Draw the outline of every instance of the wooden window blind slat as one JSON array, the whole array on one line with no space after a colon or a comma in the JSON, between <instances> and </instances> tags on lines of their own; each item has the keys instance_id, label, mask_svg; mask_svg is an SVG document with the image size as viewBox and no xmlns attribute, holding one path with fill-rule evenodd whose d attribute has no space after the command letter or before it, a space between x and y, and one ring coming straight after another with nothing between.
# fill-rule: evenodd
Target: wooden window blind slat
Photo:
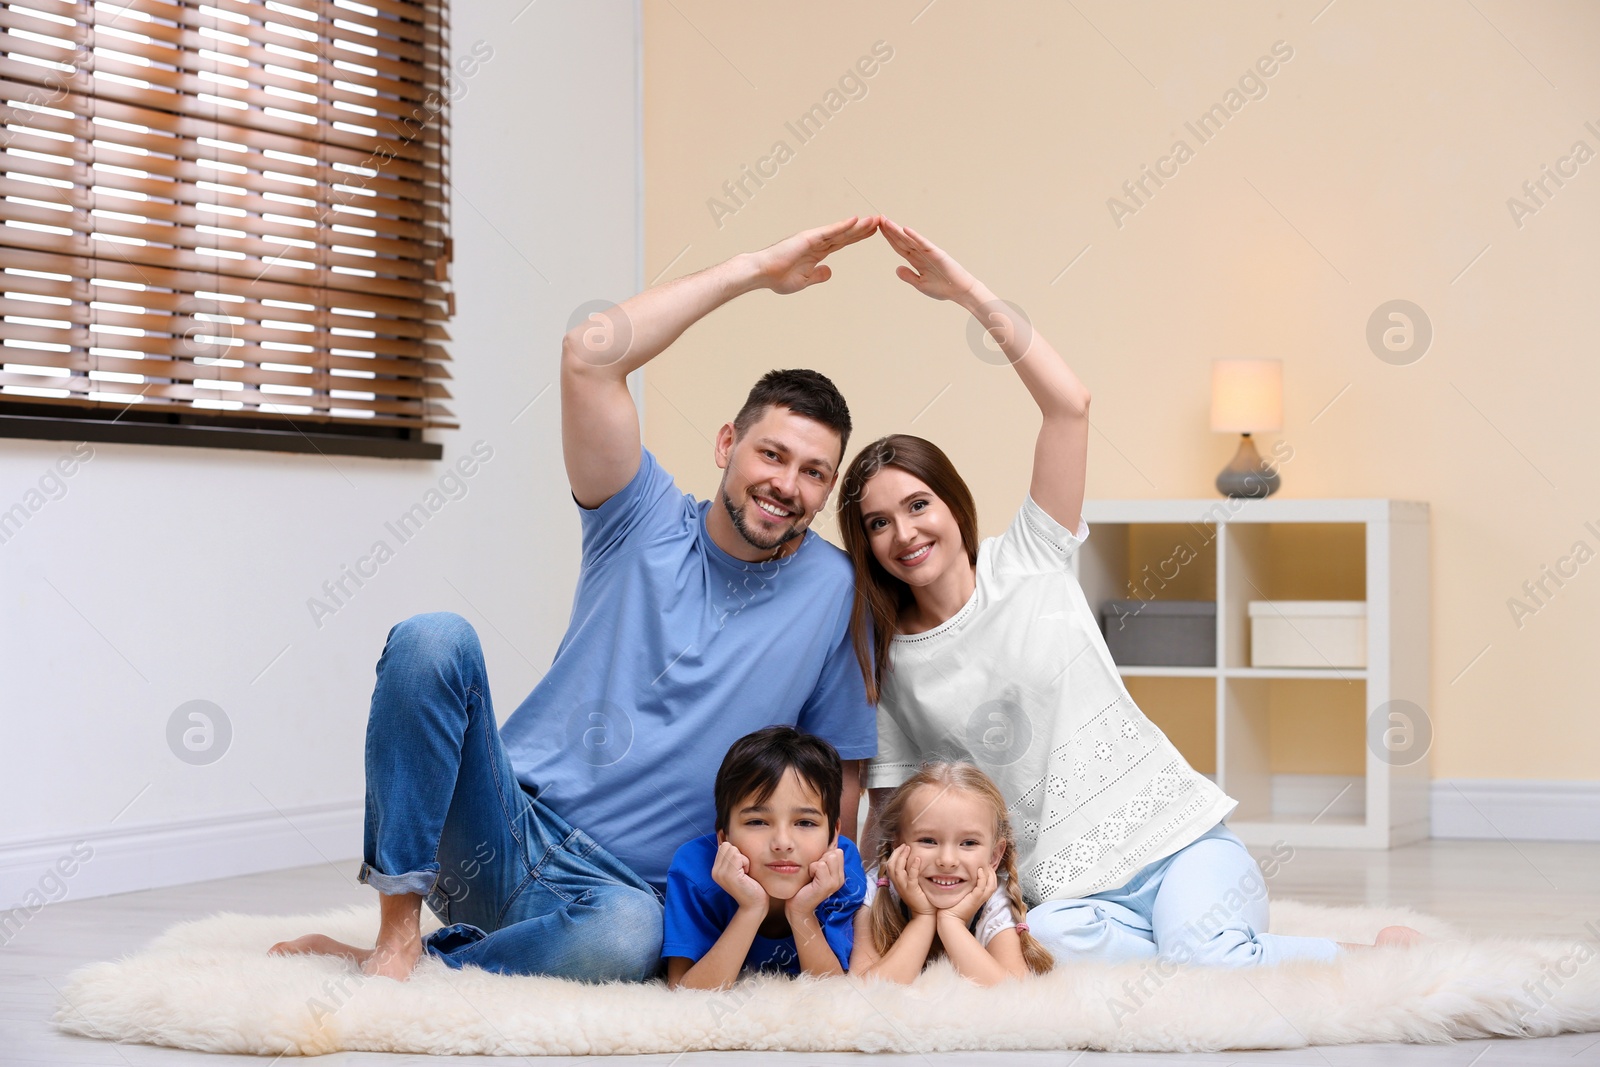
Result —
<instances>
[{"instance_id":1,"label":"wooden window blind slat","mask_svg":"<svg viewBox=\"0 0 1600 1067\"><path fill-rule=\"evenodd\" d=\"M271 306L260 301L243 299L227 304L233 315L265 323L281 322L316 330L337 331L348 349L401 340L438 342L450 340L448 333L441 325L393 318L364 318L302 305L293 307ZM108 321L106 307L120 304L113 289L90 290L87 283L74 280L63 281L13 273L0 276L0 291L17 294L17 299L0 296L0 306L17 309L14 314L29 315L48 305L59 311L71 311L73 301L94 301L98 321ZM183 311L189 298L175 293L147 290L141 293L140 304L159 312ZM428 359L434 362L433 371L442 377L450 377L438 363L450 360L446 350L436 344L427 346L427 352L407 350L396 354ZM354 330L374 337L351 335ZM245 328L236 326L234 332L240 335ZM30 299L45 296L45 302Z\"/></svg>"},{"instance_id":2,"label":"wooden window blind slat","mask_svg":"<svg viewBox=\"0 0 1600 1067\"><path fill-rule=\"evenodd\" d=\"M0 177L0 197L16 197L17 201L42 200L84 210L123 213L129 212L130 206L145 218L187 226L214 226L236 229L255 236L275 236L299 240L306 238L308 231L305 225L273 220L268 215L289 218L290 212L272 212L269 207L267 214L224 214L207 211L195 206L147 200L131 201L121 196L86 193L81 189L66 190L42 188L36 184ZM411 242L342 231L338 232L339 244L372 251L380 255L403 256L413 247ZM348 222L359 224L365 220L351 217Z\"/></svg>"},{"instance_id":3,"label":"wooden window blind slat","mask_svg":"<svg viewBox=\"0 0 1600 1067\"><path fill-rule=\"evenodd\" d=\"M230 60L318 78L328 76L327 61L296 38L258 41L230 34L207 33L191 27L148 21L137 24L137 35L151 40L137 43L137 53L158 62L174 65L187 64L190 68L228 72ZM407 80L403 76L414 71L414 65L380 56L360 56L361 62L341 56L335 68L337 80L414 103L423 103L425 90L423 83ZM0 9L0 28L17 29L47 36L60 36L67 27L15 5ZM106 34L96 41L118 51L130 51L125 36ZM379 70L395 77L380 75Z\"/></svg>"},{"instance_id":4,"label":"wooden window blind slat","mask_svg":"<svg viewBox=\"0 0 1600 1067\"><path fill-rule=\"evenodd\" d=\"M275 247L258 258L232 259L177 247L158 247L123 244L104 239L96 240L86 233L61 234L18 228L8 222L0 232L10 249L64 251L86 258L96 254L116 255L136 270L145 264L177 268L205 280L226 276L247 281L262 280L331 291L371 292L412 301L443 302L446 291L435 282L336 271L337 263L325 270L318 266L294 267L276 261L290 250ZM367 270L373 261L362 259L361 266L349 270ZM111 233L104 225L97 225L95 233ZM8 201L4 208L16 207Z\"/></svg>"},{"instance_id":5,"label":"wooden window blind slat","mask_svg":"<svg viewBox=\"0 0 1600 1067\"><path fill-rule=\"evenodd\" d=\"M56 226L63 221L63 209L84 206L83 201L93 201L87 209L97 213L96 232L195 248L245 248L245 239L194 228L200 226L237 231L249 237L279 237L290 242L304 242L312 236L311 230L258 217L206 213L186 206L133 201L118 197L66 196L60 191L2 179L0 185L8 199L0 202L0 220L10 218ZM328 262L369 269L376 264L400 277L422 277L425 270L431 274L432 267L400 258L412 250L412 242L390 241L342 231L332 234L339 247L370 251L374 257L327 255ZM255 250L269 256L297 251L296 247L279 244ZM132 212L145 221L131 221L116 217Z\"/></svg>"},{"instance_id":6,"label":"wooden window blind slat","mask_svg":"<svg viewBox=\"0 0 1600 1067\"><path fill-rule=\"evenodd\" d=\"M78 98L64 81L52 84L43 98L55 97L53 109L67 112L62 116L5 105L6 123L78 136L90 129L91 99L93 119L149 128L151 136L195 143L188 153L192 157L201 157L201 138L209 149L217 143L246 145L247 149L280 153L275 162L293 163L293 156L319 158L328 163L371 168L376 160L393 178L428 179L422 165L398 158L389 142L376 141L367 149L351 149L302 138L297 130L294 136L283 136L222 121L142 108L108 99ZM37 85L0 79L0 100L25 101L30 94L40 93Z\"/></svg>"},{"instance_id":7,"label":"wooden window blind slat","mask_svg":"<svg viewBox=\"0 0 1600 1067\"><path fill-rule=\"evenodd\" d=\"M211 96L233 100L239 107L220 104L202 96L128 85L80 70L73 73L51 71L9 56L0 59L0 79L38 85L49 96L65 88L69 93L161 111L182 106L186 115L251 131L302 138L313 123L293 120L282 115L306 105L249 88L241 90L219 85ZM412 137L413 128L430 126L428 111L408 122L378 119L318 106L308 112L319 126L317 142L378 155L425 162L436 161L444 138ZM40 77L39 83L30 83L29 78ZM8 48L15 36L8 33Z\"/></svg>"},{"instance_id":8,"label":"wooden window blind slat","mask_svg":"<svg viewBox=\"0 0 1600 1067\"><path fill-rule=\"evenodd\" d=\"M278 194L336 211L356 209L415 220L428 212L430 202L404 198L415 184L356 174L346 170L296 167L262 156L237 155L217 150L196 160L169 158L99 140L99 130L93 131L94 141L79 138L69 143L21 127L10 130L9 146L17 152L7 162L8 169L69 183L80 167L96 167L95 185L103 188L148 191L143 183L152 178L176 180L194 188L229 194L235 189ZM252 161L265 168L261 173L238 172ZM161 190L170 194L176 191L163 185ZM122 172L138 171L143 178Z\"/></svg>"},{"instance_id":9,"label":"wooden window blind slat","mask_svg":"<svg viewBox=\"0 0 1600 1067\"><path fill-rule=\"evenodd\" d=\"M280 300L286 303L308 303L313 307L332 307L400 319L416 313L415 304L362 291L337 291L319 295L300 285L280 285L269 280L252 281L246 278L134 265L120 259L73 257L35 252L20 248L6 252L6 277L10 277L12 268L34 270L77 278L103 279L118 285L138 287L158 287L167 292L152 295L151 305L156 297L177 294L183 301L195 292L214 292L233 297ZM444 321L440 318L426 321Z\"/></svg>"},{"instance_id":10,"label":"wooden window blind slat","mask_svg":"<svg viewBox=\"0 0 1600 1067\"><path fill-rule=\"evenodd\" d=\"M125 385L115 401L107 401L105 405L115 410L127 407L134 397L138 397L141 407L183 414L196 413L208 416L227 416L228 409L199 408L187 400L174 401L164 397L141 394L138 385L128 389ZM406 428L415 427L416 419L378 414L352 419L344 417L312 413L293 413L294 423L330 424ZM28 406L54 406L68 411L83 406L83 399L74 397L28 396ZM430 426L449 429L459 429L448 409L438 404L429 404L424 407ZM0 387L17 383L5 381L5 375L0 375Z\"/></svg>"},{"instance_id":11,"label":"wooden window blind slat","mask_svg":"<svg viewBox=\"0 0 1600 1067\"><path fill-rule=\"evenodd\" d=\"M225 414L228 410L253 411L258 418L261 413L283 413L308 422L349 422L363 425L414 426L419 418L426 418L431 426L457 429L448 408L435 402L398 403L343 399L324 400L318 405L307 405L301 397L249 389L217 390L181 385L154 386L106 380L94 381L75 377L59 379L71 394L103 393L108 398L97 402L121 408L135 401L146 405L201 410L210 415ZM32 389L53 380L0 371L0 387L22 386ZM75 404L84 402L75 395L65 397L28 395L29 405L52 401ZM371 413L365 416L339 415L340 411Z\"/></svg>"},{"instance_id":12,"label":"wooden window blind slat","mask_svg":"<svg viewBox=\"0 0 1600 1067\"><path fill-rule=\"evenodd\" d=\"M249 366L237 367L219 363L198 365L176 354L163 359L150 356L125 360L105 355L91 356L41 351L14 358L8 355L3 363L8 372L22 373L22 367L76 370L181 381L201 379L279 385L320 390L334 389L388 398L451 398L448 388L431 380L404 378L373 378L338 375L312 368L302 373ZM282 354L261 350L253 356L248 347L229 350L229 362L258 358L269 365ZM47 373L32 373L44 385L54 376ZM180 340L171 346L180 352L184 343Z\"/></svg>"},{"instance_id":13,"label":"wooden window blind slat","mask_svg":"<svg viewBox=\"0 0 1600 1067\"><path fill-rule=\"evenodd\" d=\"M425 62L428 48L439 44L444 28L436 19L431 27L425 27L420 20L391 20L375 22L356 12L306 0L292 0L289 6L318 16L313 20L284 15L255 0L207 0L205 7L180 5L158 0L134 0L124 8L121 0L117 0L118 9L137 13L130 26L119 22L119 27L137 32L145 18L178 25L207 28L252 40L270 41L282 46L307 50L309 45L350 44L414 62ZM351 28L340 27L333 19L321 17L324 10L336 11L334 18ZM310 38L301 35L310 31Z\"/></svg>"}]
</instances>

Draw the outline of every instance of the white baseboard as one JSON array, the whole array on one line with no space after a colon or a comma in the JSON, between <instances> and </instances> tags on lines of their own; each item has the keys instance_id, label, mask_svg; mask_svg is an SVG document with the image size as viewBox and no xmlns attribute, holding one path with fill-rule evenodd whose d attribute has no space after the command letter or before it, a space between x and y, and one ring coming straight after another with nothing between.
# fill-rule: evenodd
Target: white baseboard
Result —
<instances>
[{"instance_id":1,"label":"white baseboard","mask_svg":"<svg viewBox=\"0 0 1600 1067\"><path fill-rule=\"evenodd\" d=\"M0 843L0 911L45 902L82 899L335 861L348 865L352 879L358 868L349 859L360 854L364 806L359 800L261 812L226 815L163 824L109 828L76 834Z\"/></svg>"},{"instance_id":2,"label":"white baseboard","mask_svg":"<svg viewBox=\"0 0 1600 1067\"><path fill-rule=\"evenodd\" d=\"M1437 779L1431 782L1431 803L1432 837L1446 839L1491 839L1600 842L1600 782L1479 779Z\"/></svg>"},{"instance_id":3,"label":"white baseboard","mask_svg":"<svg viewBox=\"0 0 1600 1067\"><path fill-rule=\"evenodd\" d=\"M1430 784L1431 837L1440 839L1527 840L1600 842L1600 781L1563 781L1476 779L1434 779ZM1365 809L1363 779L1355 776L1278 774L1272 777L1273 812L1290 819L1312 818L1323 812L1330 818L1361 817Z\"/></svg>"}]
</instances>

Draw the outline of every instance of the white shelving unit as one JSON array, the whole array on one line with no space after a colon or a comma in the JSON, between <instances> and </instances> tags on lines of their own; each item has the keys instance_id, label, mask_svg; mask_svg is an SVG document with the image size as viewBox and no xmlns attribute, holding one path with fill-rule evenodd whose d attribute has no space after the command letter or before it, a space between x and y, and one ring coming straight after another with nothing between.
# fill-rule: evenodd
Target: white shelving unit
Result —
<instances>
[{"instance_id":1,"label":"white shelving unit","mask_svg":"<svg viewBox=\"0 0 1600 1067\"><path fill-rule=\"evenodd\" d=\"M1367 739L1371 715L1390 701L1404 700L1430 710L1429 513L1425 503L1377 499L1087 500L1083 512L1093 531L1076 556L1077 578L1096 613L1108 599L1214 599L1218 602L1216 666L1128 666L1120 669L1125 679L1213 679L1217 785L1240 803L1227 823L1248 845L1283 843L1313 847L1389 848L1430 837L1428 755L1396 754ZM1347 700L1354 684L1365 712L1359 725L1365 761L1360 813L1301 815L1273 809L1273 706L1280 729L1293 720L1295 705L1321 684L1324 696ZM1249 667L1249 600L1365 600L1367 605L1367 665L1364 669Z\"/></svg>"}]
</instances>

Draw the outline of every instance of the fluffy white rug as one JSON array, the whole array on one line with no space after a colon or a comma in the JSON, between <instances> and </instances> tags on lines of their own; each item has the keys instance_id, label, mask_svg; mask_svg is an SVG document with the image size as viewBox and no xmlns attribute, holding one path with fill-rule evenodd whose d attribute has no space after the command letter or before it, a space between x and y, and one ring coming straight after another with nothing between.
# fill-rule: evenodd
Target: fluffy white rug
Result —
<instances>
[{"instance_id":1,"label":"fluffy white rug","mask_svg":"<svg viewBox=\"0 0 1600 1067\"><path fill-rule=\"evenodd\" d=\"M54 1020L61 1029L86 1036L215 1052L312 1055L344 1050L445 1054L565 1055L727 1050L911 1052L1088 1048L1115 1051L1208 1051L1384 1041L1433 1042L1498 1035L1533 1036L1600 1029L1600 928L1574 941L1467 940L1442 921L1401 909L1336 909L1275 900L1270 918L1273 931L1369 942L1384 924L1408 924L1435 938L1420 947L1347 953L1339 963L1234 971L1079 964L990 990L972 986L941 961L910 987L853 979L750 978L725 993L665 989L664 983L588 985L556 979L500 976L477 970L454 971L426 958L409 983L364 978L351 966L330 958L265 956L274 941L316 930L353 943L369 942L378 923L375 905L299 917L217 916L176 926L138 955L82 968L71 976Z\"/></svg>"}]
</instances>

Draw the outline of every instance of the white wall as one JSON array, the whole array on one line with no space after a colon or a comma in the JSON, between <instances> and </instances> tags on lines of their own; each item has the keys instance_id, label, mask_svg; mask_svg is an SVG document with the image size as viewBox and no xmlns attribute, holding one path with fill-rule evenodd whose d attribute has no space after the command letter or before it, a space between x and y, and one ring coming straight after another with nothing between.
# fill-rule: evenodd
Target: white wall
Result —
<instances>
[{"instance_id":1,"label":"white wall","mask_svg":"<svg viewBox=\"0 0 1600 1067\"><path fill-rule=\"evenodd\" d=\"M67 487L0 550L0 747L0 908L14 906L43 881L50 896L78 897L328 860L353 880L360 848L363 736L375 665L390 625L418 611L457 610L480 630L499 716L508 715L537 681L564 629L577 570L578 529L560 458L556 361L569 313L586 299L626 297L639 287L638 12L631 0L583 4L456 3L452 47L462 57L483 41L495 50L454 105L452 164L456 294L451 392L461 431L440 432L442 463L98 444ZM234 733L223 758L202 767L182 762L167 745L168 720L182 703L209 700L225 712ZM383 526L422 499L452 462L484 441L494 455L413 539L403 545ZM0 440L0 510L17 501L74 443ZM306 603L381 538L396 555L318 627ZM78 840L95 852L66 878L46 875Z\"/></svg>"}]
</instances>

